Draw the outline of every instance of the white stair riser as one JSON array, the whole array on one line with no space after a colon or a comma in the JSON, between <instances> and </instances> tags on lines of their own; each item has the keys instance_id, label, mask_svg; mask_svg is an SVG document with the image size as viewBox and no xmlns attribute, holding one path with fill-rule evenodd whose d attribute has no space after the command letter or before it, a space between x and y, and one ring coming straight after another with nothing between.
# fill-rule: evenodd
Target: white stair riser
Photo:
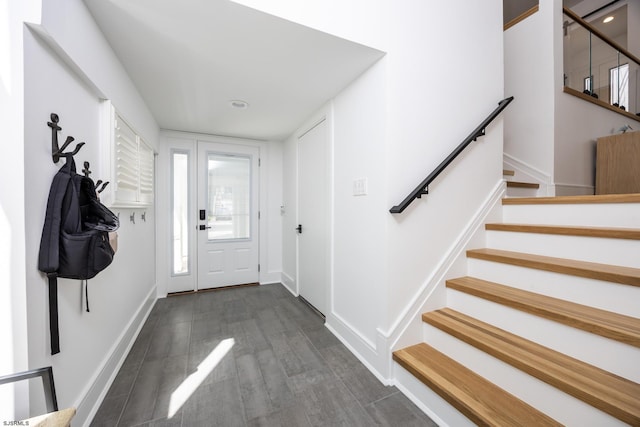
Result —
<instances>
[{"instance_id":1,"label":"white stair riser","mask_svg":"<svg viewBox=\"0 0 640 427\"><path fill-rule=\"evenodd\" d=\"M483 299L451 289L448 289L448 295L449 307L482 321L537 343L635 382L640 382L640 348L635 347L585 331Z\"/></svg>"},{"instance_id":2,"label":"white stair riser","mask_svg":"<svg viewBox=\"0 0 640 427\"><path fill-rule=\"evenodd\" d=\"M626 315L640 318L640 287L620 284L522 267L476 259L468 258L468 275L477 278L505 285L572 302Z\"/></svg>"},{"instance_id":3,"label":"white stair riser","mask_svg":"<svg viewBox=\"0 0 640 427\"><path fill-rule=\"evenodd\" d=\"M450 404L400 365L394 362L394 378L396 379L397 387L412 401L418 406L441 427L475 427L476 425ZM425 409L424 404L427 405Z\"/></svg>"},{"instance_id":4,"label":"white stair riser","mask_svg":"<svg viewBox=\"0 0 640 427\"><path fill-rule=\"evenodd\" d=\"M592 262L640 268L640 241L636 240L555 235L531 233L496 231L487 231L487 247L497 249L535 254L553 257L565 258Z\"/></svg>"},{"instance_id":5,"label":"white stair riser","mask_svg":"<svg viewBox=\"0 0 640 427\"><path fill-rule=\"evenodd\" d=\"M547 205L503 205L503 222L508 223L542 224L555 225L590 226L640 228L640 203L623 203L621 204L569 204Z\"/></svg>"},{"instance_id":6,"label":"white stair riser","mask_svg":"<svg viewBox=\"0 0 640 427\"><path fill-rule=\"evenodd\" d=\"M532 406L563 424L575 426L621 426L625 424L603 412L493 357L459 340L432 326L425 324L425 332L426 342L445 354Z\"/></svg>"},{"instance_id":7,"label":"white stair riser","mask_svg":"<svg viewBox=\"0 0 640 427\"><path fill-rule=\"evenodd\" d=\"M542 195L539 193L540 189L533 188L511 187L507 187L506 192L506 197L538 197Z\"/></svg>"}]
</instances>

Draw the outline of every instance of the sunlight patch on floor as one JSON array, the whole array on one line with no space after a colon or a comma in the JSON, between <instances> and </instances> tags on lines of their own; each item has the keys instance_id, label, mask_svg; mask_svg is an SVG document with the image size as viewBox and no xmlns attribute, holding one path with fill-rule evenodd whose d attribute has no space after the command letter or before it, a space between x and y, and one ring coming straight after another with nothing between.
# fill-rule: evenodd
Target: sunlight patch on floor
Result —
<instances>
[{"instance_id":1,"label":"sunlight patch on floor","mask_svg":"<svg viewBox=\"0 0 640 427\"><path fill-rule=\"evenodd\" d=\"M195 372L188 376L171 395L168 414L168 418L172 418L197 389L205 379L216 367L225 356L232 348L235 343L234 338L229 338L221 341L198 366Z\"/></svg>"}]
</instances>

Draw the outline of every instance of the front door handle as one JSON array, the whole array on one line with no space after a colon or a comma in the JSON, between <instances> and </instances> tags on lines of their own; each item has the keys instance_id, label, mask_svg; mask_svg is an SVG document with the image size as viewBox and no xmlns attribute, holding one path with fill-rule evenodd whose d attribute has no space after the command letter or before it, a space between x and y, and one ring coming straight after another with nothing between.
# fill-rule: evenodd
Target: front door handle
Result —
<instances>
[{"instance_id":1,"label":"front door handle","mask_svg":"<svg viewBox=\"0 0 640 427\"><path fill-rule=\"evenodd\" d=\"M296 226L296 229L295 229L299 235L300 234L302 233L302 226L300 223L297 228Z\"/></svg>"},{"instance_id":2,"label":"front door handle","mask_svg":"<svg viewBox=\"0 0 640 427\"><path fill-rule=\"evenodd\" d=\"M200 225L199 228L199 230L204 230L209 229L212 227L204 225Z\"/></svg>"}]
</instances>

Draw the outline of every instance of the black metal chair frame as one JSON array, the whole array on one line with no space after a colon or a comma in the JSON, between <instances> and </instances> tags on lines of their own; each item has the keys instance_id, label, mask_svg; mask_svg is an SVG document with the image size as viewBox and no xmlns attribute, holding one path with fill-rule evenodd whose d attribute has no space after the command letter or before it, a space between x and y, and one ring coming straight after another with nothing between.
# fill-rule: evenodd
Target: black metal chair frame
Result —
<instances>
[{"instance_id":1,"label":"black metal chair frame","mask_svg":"<svg viewBox=\"0 0 640 427\"><path fill-rule=\"evenodd\" d=\"M54 383L52 367L50 365L49 367L41 368L3 376L0 376L0 385L11 383L38 377L42 377L46 407L48 412L53 412L58 411L58 406Z\"/></svg>"}]
</instances>

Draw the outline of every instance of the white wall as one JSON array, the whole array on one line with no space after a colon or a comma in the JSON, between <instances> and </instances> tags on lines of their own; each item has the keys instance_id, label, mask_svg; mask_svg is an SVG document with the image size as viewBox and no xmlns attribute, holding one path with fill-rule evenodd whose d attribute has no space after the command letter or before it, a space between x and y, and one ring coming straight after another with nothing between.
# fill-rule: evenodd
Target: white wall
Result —
<instances>
[{"instance_id":1,"label":"white wall","mask_svg":"<svg viewBox=\"0 0 640 427\"><path fill-rule=\"evenodd\" d=\"M388 100L387 164L389 169L388 205L397 204L471 132L503 100L503 64L502 7L499 1L466 4L461 10L456 3L408 1L404 8L391 8L389 17ZM465 226L502 177L502 122L500 118L487 128L487 136L479 139L433 183L429 195L417 201L401 215L388 216L389 238L389 279L386 298L389 305L389 326L398 318L424 282L443 259ZM456 16L456 27L465 31L452 31L449 22L432 17ZM442 43L443 34L447 34L446 43ZM436 64L432 58L440 58Z\"/></svg>"},{"instance_id":2,"label":"white wall","mask_svg":"<svg viewBox=\"0 0 640 427\"><path fill-rule=\"evenodd\" d=\"M27 305L25 267L25 230L26 226L25 205L25 165L24 161L25 151L22 145L25 130L23 114L24 109L23 44L24 21L38 23L40 19L40 0L20 1L1 0L0 5L0 114L4 141L3 146L8 156L0 171L0 240L0 340L3 344L3 349L0 353L0 375L28 370L27 313ZM0 387L0 420L24 419L29 413L27 384L17 385L15 392L11 386Z\"/></svg>"},{"instance_id":3,"label":"white wall","mask_svg":"<svg viewBox=\"0 0 640 427\"><path fill-rule=\"evenodd\" d=\"M332 311L328 319L328 325L340 322L354 331L374 349L377 338L377 328L386 325L385 288L388 282L387 259L388 238L386 222L388 215L387 196L387 175L385 161L386 121L386 62L383 58L333 100L333 177L334 213ZM367 179L367 195L353 196L354 180Z\"/></svg>"},{"instance_id":4,"label":"white wall","mask_svg":"<svg viewBox=\"0 0 640 427\"><path fill-rule=\"evenodd\" d=\"M640 124L621 115L564 93L559 93L556 97L556 121L565 125L556 127L555 132L556 145L554 158L555 164L555 179L556 195L594 194L596 153L596 138L613 134L625 124L630 124L635 130Z\"/></svg>"},{"instance_id":5,"label":"white wall","mask_svg":"<svg viewBox=\"0 0 640 427\"><path fill-rule=\"evenodd\" d=\"M466 5L461 14L457 4L441 2L404 1L400 3L379 1L373 5L351 2L341 10L339 19L328 20L337 5L332 2L312 2L309 16L290 2L283 0L257 6L282 16L340 36L366 43L386 51L387 55L334 98L331 106L333 126L333 242L332 311L327 317L327 324L382 377L389 377L389 338L425 283L450 251L461 232L501 179L502 157L502 120L497 120L487 130L489 135L480 139L433 184L431 194L416 202L401 215L390 215L389 208L398 203L486 117L503 97L502 28L501 2ZM284 236L284 272L294 278L295 242L289 234L285 219ZM293 177L295 142L290 138L285 145L285 173ZM369 195L352 196L353 181L358 178L368 178ZM433 17L454 16L461 31L452 32L448 22ZM288 183L285 189L285 202L291 206L296 186ZM362 16L374 17L374 24L363 25Z\"/></svg>"},{"instance_id":6,"label":"white wall","mask_svg":"<svg viewBox=\"0 0 640 427\"><path fill-rule=\"evenodd\" d=\"M231 144L247 144L259 147L261 159L260 176L260 208L261 213L260 228L260 283L264 284L282 281L282 235L283 231L281 209L283 202L283 144L279 141L262 141L176 131L162 131L157 166L158 190L156 194L158 221L157 245L159 249L157 257L158 297L165 297L171 288L170 281L176 280L193 289L196 278L193 274L177 277L171 277L171 253L170 194L171 189L170 178L171 169L170 162L171 150L175 148L188 150L190 153L191 169L196 170L197 141L207 141ZM195 227L191 227L191 255L196 256L196 234ZM191 199L191 217L195 218L197 209L195 197ZM196 258L191 258L192 273L196 270ZM191 174L191 184L195 187L197 180L195 174Z\"/></svg>"},{"instance_id":7,"label":"white wall","mask_svg":"<svg viewBox=\"0 0 640 427\"><path fill-rule=\"evenodd\" d=\"M105 97L109 99L122 116L136 129L146 142L156 149L158 142L158 125L122 65L99 29L82 0L43 0L42 25L45 32L58 44L64 55L68 55L76 65L79 73L88 79L88 84Z\"/></svg>"},{"instance_id":8,"label":"white wall","mask_svg":"<svg viewBox=\"0 0 640 427\"><path fill-rule=\"evenodd\" d=\"M504 141L504 150L505 154L527 165L529 169L537 171L539 177L551 183L554 171L553 153L554 149L554 80L553 31L553 16L555 12L554 1L540 0L538 12L504 32L505 95L514 96L514 100L505 112Z\"/></svg>"},{"instance_id":9,"label":"white wall","mask_svg":"<svg viewBox=\"0 0 640 427\"><path fill-rule=\"evenodd\" d=\"M43 7L43 26L36 26L25 33L24 147L25 151L25 222L30 225L25 231L26 281L27 285L29 368L53 365L59 403L61 407L75 406L78 411L74 422L81 425L90 420L144 318L155 300L155 223L153 207L146 209L146 223L140 220L141 209L136 213L136 225L128 221L130 210L115 211L120 213L119 248L112 265L89 282L90 313L83 312L80 281L59 279L59 315L61 342L61 353L51 357L49 338L47 280L37 269L37 259L49 188L53 176L62 163L53 165L50 152L51 130L46 126L50 113L55 112L60 115L61 141L69 135L87 143L75 158L80 170L84 160L91 162L94 179L104 178L99 159L101 97L111 98L121 113L152 145L157 146L158 129L152 117L80 0L62 2L46 1ZM41 391L33 387L31 391L32 414L43 412Z\"/></svg>"}]
</instances>

